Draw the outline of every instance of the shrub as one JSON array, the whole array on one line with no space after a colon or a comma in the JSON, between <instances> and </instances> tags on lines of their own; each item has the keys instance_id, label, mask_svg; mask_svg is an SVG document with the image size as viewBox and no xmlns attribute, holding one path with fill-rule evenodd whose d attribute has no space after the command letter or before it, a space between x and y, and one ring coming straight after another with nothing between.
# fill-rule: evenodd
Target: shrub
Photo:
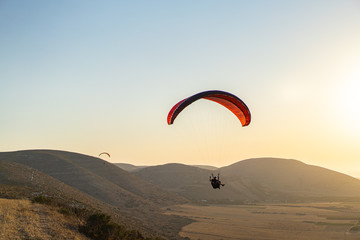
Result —
<instances>
[{"instance_id":1,"label":"shrub","mask_svg":"<svg viewBox=\"0 0 360 240\"><path fill-rule=\"evenodd\" d=\"M64 215L68 215L72 214L71 210L69 208L61 207L58 209L58 212Z\"/></svg>"},{"instance_id":2,"label":"shrub","mask_svg":"<svg viewBox=\"0 0 360 240\"><path fill-rule=\"evenodd\" d=\"M37 203L50 205L52 203L52 199L41 195L40 196L34 197L32 200L33 203Z\"/></svg>"},{"instance_id":3,"label":"shrub","mask_svg":"<svg viewBox=\"0 0 360 240\"><path fill-rule=\"evenodd\" d=\"M85 225L80 227L80 232L84 233L87 236L93 239L101 239L108 240L123 239L125 231L125 229L121 226L115 223L111 222L111 217L102 213L96 213L91 215L90 215L87 220Z\"/></svg>"}]
</instances>

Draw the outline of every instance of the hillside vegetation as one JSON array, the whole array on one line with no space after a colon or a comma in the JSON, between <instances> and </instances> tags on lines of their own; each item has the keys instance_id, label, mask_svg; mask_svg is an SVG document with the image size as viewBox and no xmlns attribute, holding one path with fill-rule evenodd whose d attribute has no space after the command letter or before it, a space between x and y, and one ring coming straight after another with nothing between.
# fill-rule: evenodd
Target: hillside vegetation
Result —
<instances>
[{"instance_id":1,"label":"hillside vegetation","mask_svg":"<svg viewBox=\"0 0 360 240\"><path fill-rule=\"evenodd\" d=\"M191 221L181 217L163 215L161 208L168 205L187 202L185 199L147 182L101 159L79 154L60 151L42 150L34 150L30 151L24 151L0 153L0 182L2 186L0 190L0 197L15 198L31 198L43 195L69 206L80 208L89 209L94 212L99 211L109 215L114 221L130 230L134 229L139 231L146 236L152 237L161 236L171 239L177 239L181 227Z\"/></svg>"},{"instance_id":2,"label":"hillside vegetation","mask_svg":"<svg viewBox=\"0 0 360 240\"><path fill-rule=\"evenodd\" d=\"M66 216L56 211L41 204L34 204L27 200L0 199L0 239L3 240L14 239L12 240L23 239L70 239L83 240L90 239L78 231L77 226L79 223L76 218Z\"/></svg>"}]
</instances>

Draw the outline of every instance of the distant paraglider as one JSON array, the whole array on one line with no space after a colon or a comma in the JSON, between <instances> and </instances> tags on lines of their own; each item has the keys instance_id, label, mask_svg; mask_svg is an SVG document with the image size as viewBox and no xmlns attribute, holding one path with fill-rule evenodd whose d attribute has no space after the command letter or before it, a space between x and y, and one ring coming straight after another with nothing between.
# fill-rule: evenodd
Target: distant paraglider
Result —
<instances>
[{"instance_id":1,"label":"distant paraglider","mask_svg":"<svg viewBox=\"0 0 360 240\"><path fill-rule=\"evenodd\" d=\"M173 124L176 118L180 113L183 110L189 105L194 102L200 99L205 99L210 100L222 105L231 111L241 122L242 126L246 126L250 124L251 118L250 111L246 105L241 99L234 95L230 93L222 91L216 90L212 90L210 91L204 91L184 99L173 106L169 113L168 112L167 122L169 125Z\"/></svg>"},{"instance_id":2,"label":"distant paraglider","mask_svg":"<svg viewBox=\"0 0 360 240\"><path fill-rule=\"evenodd\" d=\"M99 157L104 154L108 156L109 158L110 156L110 154L106 152L103 152L99 154Z\"/></svg>"}]
</instances>

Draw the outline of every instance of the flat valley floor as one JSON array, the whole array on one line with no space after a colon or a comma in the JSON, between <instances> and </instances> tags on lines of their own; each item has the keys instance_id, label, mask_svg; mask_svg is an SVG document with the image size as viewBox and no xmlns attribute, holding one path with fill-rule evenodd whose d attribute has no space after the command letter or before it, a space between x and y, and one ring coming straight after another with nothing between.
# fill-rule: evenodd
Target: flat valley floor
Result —
<instances>
[{"instance_id":1,"label":"flat valley floor","mask_svg":"<svg viewBox=\"0 0 360 240\"><path fill-rule=\"evenodd\" d=\"M304 240L328 240L332 239L336 240L343 239L347 240L360 239L360 202L356 203L351 203L332 202L328 203L274 204L240 205L211 205L207 206L187 205L174 206L166 209L165 214L170 214L188 217L196 221L182 228L180 235L195 240L217 240L222 239L231 240L235 239L248 240L279 240L283 239Z\"/></svg>"}]
</instances>

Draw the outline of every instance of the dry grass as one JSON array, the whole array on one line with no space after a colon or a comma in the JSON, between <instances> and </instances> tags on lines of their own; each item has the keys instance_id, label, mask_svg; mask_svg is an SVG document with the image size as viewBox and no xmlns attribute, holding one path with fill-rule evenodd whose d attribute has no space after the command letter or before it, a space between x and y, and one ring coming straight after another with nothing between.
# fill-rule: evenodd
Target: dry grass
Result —
<instances>
[{"instance_id":1,"label":"dry grass","mask_svg":"<svg viewBox=\"0 0 360 240\"><path fill-rule=\"evenodd\" d=\"M0 199L0 240L6 240L11 239L15 240L20 239L38 240L47 239L69 239L78 240L89 239L77 231L78 224L76 219L71 217L62 215L55 210L48 206L39 204L32 203L27 200Z\"/></svg>"},{"instance_id":2,"label":"dry grass","mask_svg":"<svg viewBox=\"0 0 360 240\"><path fill-rule=\"evenodd\" d=\"M29 151L0 152L0 197L13 198L33 198L39 195L45 195L64 205L85 208L91 211L99 211L111 216L114 222L129 229L140 231L146 237L165 236L170 239L174 239L181 227L188 223L187 220L183 225L179 224L180 218L166 216L159 214L161 207L176 203L183 203L188 202L181 197L161 189L111 164L94 157L69 152L49 150L33 150ZM14 185L23 187L22 191L15 191Z\"/></svg>"},{"instance_id":3,"label":"dry grass","mask_svg":"<svg viewBox=\"0 0 360 240\"><path fill-rule=\"evenodd\" d=\"M180 235L194 240L203 239L210 240L229 239L268 240L272 239L280 240L284 239L311 240L319 240L360 239L360 229L359 225L360 213L360 204L356 203L311 203L307 204L288 204L276 205L266 204L262 205L208 206L181 205L166 211L166 214L174 214L189 217L197 221L182 228Z\"/></svg>"}]
</instances>

